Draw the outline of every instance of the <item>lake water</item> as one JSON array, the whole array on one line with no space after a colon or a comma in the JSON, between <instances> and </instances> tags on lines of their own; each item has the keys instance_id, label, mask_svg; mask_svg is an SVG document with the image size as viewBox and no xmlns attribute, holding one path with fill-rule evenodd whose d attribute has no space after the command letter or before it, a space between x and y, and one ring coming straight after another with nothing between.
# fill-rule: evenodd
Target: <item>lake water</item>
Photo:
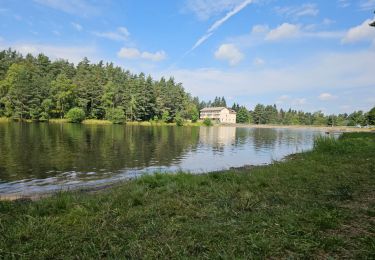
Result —
<instances>
[{"instance_id":1,"label":"lake water","mask_svg":"<svg viewBox=\"0 0 375 260\"><path fill-rule=\"evenodd\" d=\"M181 170L196 173L226 169L246 165L259 165L282 159L286 155L307 150L312 148L314 137L322 133L318 131L305 129L265 129L225 127L187 127L157 126L153 127L141 126L112 125L104 126L91 126L75 124L15 123L0 123L0 194L25 194L70 188L71 187L96 185L130 178L158 171L163 172L169 172Z\"/></svg>"}]
</instances>

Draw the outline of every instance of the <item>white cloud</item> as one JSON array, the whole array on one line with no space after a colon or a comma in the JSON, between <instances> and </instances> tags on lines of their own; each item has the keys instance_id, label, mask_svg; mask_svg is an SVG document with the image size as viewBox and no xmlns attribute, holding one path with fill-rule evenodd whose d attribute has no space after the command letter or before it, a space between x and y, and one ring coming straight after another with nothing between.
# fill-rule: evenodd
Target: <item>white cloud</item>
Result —
<instances>
[{"instance_id":1,"label":"white cloud","mask_svg":"<svg viewBox=\"0 0 375 260\"><path fill-rule=\"evenodd\" d=\"M116 31L112 32L93 32L93 33L95 36L105 38L110 40L119 41L127 41L130 34L126 27L118 27Z\"/></svg>"},{"instance_id":2,"label":"white cloud","mask_svg":"<svg viewBox=\"0 0 375 260\"><path fill-rule=\"evenodd\" d=\"M362 24L349 29L346 34L342 40L342 43L353 43L361 41L368 41L375 40L375 32L374 28L369 26L370 21L372 20L367 20L362 23Z\"/></svg>"},{"instance_id":3,"label":"white cloud","mask_svg":"<svg viewBox=\"0 0 375 260\"><path fill-rule=\"evenodd\" d=\"M328 18L325 18L322 23L323 25L327 26L331 25L335 23L335 21Z\"/></svg>"},{"instance_id":4,"label":"white cloud","mask_svg":"<svg viewBox=\"0 0 375 260\"><path fill-rule=\"evenodd\" d=\"M337 97L329 93L321 93L318 98L319 98L319 100L323 101L327 101L332 100L337 98Z\"/></svg>"},{"instance_id":5,"label":"white cloud","mask_svg":"<svg viewBox=\"0 0 375 260\"><path fill-rule=\"evenodd\" d=\"M337 2L339 6L339 7L344 8L346 8L350 6L351 4L350 0L338 0Z\"/></svg>"},{"instance_id":6,"label":"white cloud","mask_svg":"<svg viewBox=\"0 0 375 260\"><path fill-rule=\"evenodd\" d=\"M141 57L141 58L157 62L157 61L161 61L165 59L166 59L166 53L163 51L158 51L154 53L146 52L142 52Z\"/></svg>"},{"instance_id":7,"label":"white cloud","mask_svg":"<svg viewBox=\"0 0 375 260\"><path fill-rule=\"evenodd\" d=\"M319 31L309 26L302 27L301 25L295 24L285 23L275 28L270 29L268 25L254 25L252 28L251 33L240 35L226 39L226 42L232 43L241 48L253 48L260 45L264 44L264 40L270 43L276 43L283 40L299 40L308 38L319 39L332 39L336 40L344 37L346 32L342 31Z\"/></svg>"},{"instance_id":8,"label":"white cloud","mask_svg":"<svg viewBox=\"0 0 375 260\"><path fill-rule=\"evenodd\" d=\"M166 53L163 51L158 51L154 53L151 53L146 51L142 52L135 48L126 48L124 47L123 49L122 47L118 53L118 57L125 59L141 59L150 60L156 62L166 59Z\"/></svg>"},{"instance_id":9,"label":"white cloud","mask_svg":"<svg viewBox=\"0 0 375 260\"><path fill-rule=\"evenodd\" d=\"M293 100L292 104L297 105L303 105L307 103L307 99L305 98L298 98L294 100Z\"/></svg>"},{"instance_id":10,"label":"white cloud","mask_svg":"<svg viewBox=\"0 0 375 260\"><path fill-rule=\"evenodd\" d=\"M255 34L260 34L269 32L270 29L268 25L254 25L252 28L252 33Z\"/></svg>"},{"instance_id":11,"label":"white cloud","mask_svg":"<svg viewBox=\"0 0 375 260\"><path fill-rule=\"evenodd\" d=\"M270 41L274 41L298 37L301 32L300 29L300 27L301 26L288 23L283 23L283 24L276 28L270 31L267 35L265 39Z\"/></svg>"},{"instance_id":12,"label":"white cloud","mask_svg":"<svg viewBox=\"0 0 375 260\"><path fill-rule=\"evenodd\" d=\"M319 55L314 54L314 58L306 59L301 63L285 65L281 67L247 68L239 69L235 71L228 71L212 68L204 68L191 70L185 69L176 69L159 73L165 76L174 76L176 80L182 82L187 90L194 95L200 96L204 98L212 96L212 89L224 96L230 96L241 97L259 95L266 95L283 92L291 93L295 91L301 92L306 91L324 91L326 86L330 86L329 91L339 92L345 89L355 89L372 88L375 84L375 78L373 75L373 69L375 66L375 51L360 51L349 53L322 53ZM295 103L303 103L303 96L299 100L295 100Z\"/></svg>"},{"instance_id":13,"label":"white cloud","mask_svg":"<svg viewBox=\"0 0 375 260\"><path fill-rule=\"evenodd\" d=\"M186 8L194 13L199 19L204 20L208 19L213 16L215 16L224 12L227 12L232 9L236 6L240 4L243 0L187 0L186 3Z\"/></svg>"},{"instance_id":14,"label":"white cloud","mask_svg":"<svg viewBox=\"0 0 375 260\"><path fill-rule=\"evenodd\" d=\"M26 43L22 43L6 44L0 43L0 49L6 49L9 47L18 51L24 55L29 53L33 55L37 55L41 53L45 54L52 59L66 59L70 62L77 63L81 61L85 57L89 57L94 60L97 52L96 48L93 46L65 46L42 44Z\"/></svg>"},{"instance_id":15,"label":"white cloud","mask_svg":"<svg viewBox=\"0 0 375 260\"><path fill-rule=\"evenodd\" d=\"M255 58L253 62L254 65L259 66L265 65L266 62L262 59L260 58Z\"/></svg>"},{"instance_id":16,"label":"white cloud","mask_svg":"<svg viewBox=\"0 0 375 260\"><path fill-rule=\"evenodd\" d=\"M61 36L61 33L57 30L53 30L52 33L57 36Z\"/></svg>"},{"instance_id":17,"label":"white cloud","mask_svg":"<svg viewBox=\"0 0 375 260\"><path fill-rule=\"evenodd\" d=\"M307 3L309 4L304 4L300 6L279 7L276 8L276 12L281 15L285 15L283 16L298 18L304 16L314 16L318 15L319 11L319 10L315 4L313 4Z\"/></svg>"},{"instance_id":18,"label":"white cloud","mask_svg":"<svg viewBox=\"0 0 375 260\"><path fill-rule=\"evenodd\" d=\"M281 96L276 100L276 104L286 104L284 103L289 102L290 99L291 101L291 97L288 95L283 95Z\"/></svg>"},{"instance_id":19,"label":"white cloud","mask_svg":"<svg viewBox=\"0 0 375 260\"><path fill-rule=\"evenodd\" d=\"M285 107L298 106L304 105L307 103L307 99L305 98L292 98L291 96L287 95L283 95L279 97L275 102L277 105L281 105Z\"/></svg>"},{"instance_id":20,"label":"white cloud","mask_svg":"<svg viewBox=\"0 0 375 260\"><path fill-rule=\"evenodd\" d=\"M241 3L237 5L222 18L216 21L206 32L203 36L199 38L190 51L192 51L198 47L203 43L210 37L211 37L214 32L215 31L219 28L227 21L233 16L240 12L241 11L253 2L253 0L246 0L241 2Z\"/></svg>"},{"instance_id":21,"label":"white cloud","mask_svg":"<svg viewBox=\"0 0 375 260\"><path fill-rule=\"evenodd\" d=\"M273 29L269 29L269 27L264 25L259 26L259 25L253 27L250 37L253 37L257 35L265 35L264 39L267 41L278 41L290 39L309 38L333 39L342 38L345 34L345 32L337 31L313 31L314 27L309 26L302 27L301 25L288 23L284 23Z\"/></svg>"},{"instance_id":22,"label":"white cloud","mask_svg":"<svg viewBox=\"0 0 375 260\"><path fill-rule=\"evenodd\" d=\"M243 53L239 52L241 51L237 49L235 45L231 44L222 44L219 48L215 53L215 57L216 59L228 61L228 63L232 66L233 66L239 63L244 57Z\"/></svg>"},{"instance_id":23,"label":"white cloud","mask_svg":"<svg viewBox=\"0 0 375 260\"><path fill-rule=\"evenodd\" d=\"M118 55L120 58L129 59L136 59L140 57L141 56L141 52L138 49L134 48L121 48L119 52L118 51Z\"/></svg>"},{"instance_id":24,"label":"white cloud","mask_svg":"<svg viewBox=\"0 0 375 260\"><path fill-rule=\"evenodd\" d=\"M360 4L360 9L366 11L370 10L374 10L375 8L375 0L362 0Z\"/></svg>"},{"instance_id":25,"label":"white cloud","mask_svg":"<svg viewBox=\"0 0 375 260\"><path fill-rule=\"evenodd\" d=\"M338 39L342 38L345 34L345 32L339 31L314 31L312 32L302 32L300 36L303 37L317 38L326 39Z\"/></svg>"},{"instance_id":26,"label":"white cloud","mask_svg":"<svg viewBox=\"0 0 375 260\"><path fill-rule=\"evenodd\" d=\"M34 0L36 3L58 10L71 14L73 14L81 16L86 16L93 15L98 13L98 9L92 5L87 2L89 1L83 0Z\"/></svg>"},{"instance_id":27,"label":"white cloud","mask_svg":"<svg viewBox=\"0 0 375 260\"><path fill-rule=\"evenodd\" d=\"M72 22L71 25L78 31L82 31L83 29L82 25L81 25L77 23Z\"/></svg>"}]
</instances>

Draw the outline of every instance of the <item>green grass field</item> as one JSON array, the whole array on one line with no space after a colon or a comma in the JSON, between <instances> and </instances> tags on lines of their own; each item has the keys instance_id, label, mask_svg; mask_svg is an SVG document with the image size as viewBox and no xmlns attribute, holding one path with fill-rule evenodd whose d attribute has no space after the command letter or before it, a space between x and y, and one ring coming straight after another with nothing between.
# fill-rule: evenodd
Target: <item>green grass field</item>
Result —
<instances>
[{"instance_id":1,"label":"green grass field","mask_svg":"<svg viewBox=\"0 0 375 260\"><path fill-rule=\"evenodd\" d=\"M314 151L290 156L288 160L252 169L234 170L196 176L185 174L148 176L97 192L67 192L33 202L25 200L0 202L0 258L55 259L68 258L269 258L342 258L375 259L375 134L369 133L346 133L338 140L323 138L316 140Z\"/></svg>"}]
</instances>

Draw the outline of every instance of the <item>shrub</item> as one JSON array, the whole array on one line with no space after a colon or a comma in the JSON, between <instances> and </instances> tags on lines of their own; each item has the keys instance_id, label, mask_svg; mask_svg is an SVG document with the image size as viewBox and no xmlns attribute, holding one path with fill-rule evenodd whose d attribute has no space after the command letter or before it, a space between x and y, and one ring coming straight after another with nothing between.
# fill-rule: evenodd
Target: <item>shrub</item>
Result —
<instances>
[{"instance_id":1,"label":"shrub","mask_svg":"<svg viewBox=\"0 0 375 260\"><path fill-rule=\"evenodd\" d=\"M67 118L69 122L74 123L81 123L85 118L85 112L80 108L76 107L71 109L70 109L66 115L66 119Z\"/></svg>"},{"instance_id":2,"label":"shrub","mask_svg":"<svg viewBox=\"0 0 375 260\"><path fill-rule=\"evenodd\" d=\"M152 122L158 123L159 121L159 117L155 115L153 118Z\"/></svg>"},{"instance_id":3,"label":"shrub","mask_svg":"<svg viewBox=\"0 0 375 260\"><path fill-rule=\"evenodd\" d=\"M162 121L166 123L170 122L171 120L171 119L170 115L168 111L164 111L162 115Z\"/></svg>"},{"instance_id":4,"label":"shrub","mask_svg":"<svg viewBox=\"0 0 375 260\"><path fill-rule=\"evenodd\" d=\"M209 118L205 118L203 122L204 125L207 126L212 126L213 125L211 119Z\"/></svg>"},{"instance_id":5,"label":"shrub","mask_svg":"<svg viewBox=\"0 0 375 260\"><path fill-rule=\"evenodd\" d=\"M184 121L180 114L181 113L177 113L175 117L175 122L177 126L182 126L184 125Z\"/></svg>"},{"instance_id":6,"label":"shrub","mask_svg":"<svg viewBox=\"0 0 375 260\"><path fill-rule=\"evenodd\" d=\"M43 112L40 114L39 121L41 122L45 122L49 120L49 114L47 112Z\"/></svg>"},{"instance_id":7,"label":"shrub","mask_svg":"<svg viewBox=\"0 0 375 260\"><path fill-rule=\"evenodd\" d=\"M106 112L106 119L110 121L115 124L121 124L123 123L125 118L125 114L123 110L124 109L118 108L113 108L111 109L107 109Z\"/></svg>"},{"instance_id":8,"label":"shrub","mask_svg":"<svg viewBox=\"0 0 375 260\"><path fill-rule=\"evenodd\" d=\"M199 115L197 114L193 114L191 118L193 123L196 123L198 121L199 117Z\"/></svg>"},{"instance_id":9,"label":"shrub","mask_svg":"<svg viewBox=\"0 0 375 260\"><path fill-rule=\"evenodd\" d=\"M193 123L196 123L198 121L199 117L199 110L198 112L197 108L194 108L191 115L191 119Z\"/></svg>"}]
</instances>

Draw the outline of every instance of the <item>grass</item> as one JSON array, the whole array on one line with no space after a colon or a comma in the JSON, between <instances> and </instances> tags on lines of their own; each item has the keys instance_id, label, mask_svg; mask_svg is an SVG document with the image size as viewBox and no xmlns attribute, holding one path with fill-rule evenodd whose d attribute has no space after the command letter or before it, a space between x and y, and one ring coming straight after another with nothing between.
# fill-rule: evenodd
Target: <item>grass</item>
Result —
<instances>
[{"instance_id":1,"label":"grass","mask_svg":"<svg viewBox=\"0 0 375 260\"><path fill-rule=\"evenodd\" d=\"M111 125L112 123L111 121L107 120L90 119L85 119L87 120L82 121L82 124L89 125Z\"/></svg>"},{"instance_id":2,"label":"grass","mask_svg":"<svg viewBox=\"0 0 375 260\"><path fill-rule=\"evenodd\" d=\"M167 123L160 121L159 122L153 121L148 121L138 122L132 121L134 122L126 122L127 125L133 125L150 126L176 126L176 123ZM183 124L183 126L201 126L204 125L200 122L193 123L189 121L185 121Z\"/></svg>"},{"instance_id":3,"label":"grass","mask_svg":"<svg viewBox=\"0 0 375 260\"><path fill-rule=\"evenodd\" d=\"M176 124L174 123L169 123L148 121L143 121L145 122L124 122L124 124L129 125L152 126L176 126ZM91 119L87 119L83 121L82 120L82 124L89 125L110 125L113 123L112 122L108 120ZM49 119L49 123L57 124L65 123L69 123L67 119ZM200 122L193 123L189 121L185 121L187 122L184 122L184 126L202 126L202 123ZM0 117L0 123L3 123L11 121L11 119L3 117ZM30 123L35 122L31 120L27 120L24 122L28 122Z\"/></svg>"},{"instance_id":4,"label":"grass","mask_svg":"<svg viewBox=\"0 0 375 260\"><path fill-rule=\"evenodd\" d=\"M50 123L68 123L68 119L49 119L48 123L49 122Z\"/></svg>"},{"instance_id":5,"label":"grass","mask_svg":"<svg viewBox=\"0 0 375 260\"><path fill-rule=\"evenodd\" d=\"M99 192L63 192L52 197L33 202L25 200L0 202L0 258L34 258L38 259L87 258L281 258L324 258L375 259L375 135L370 133L342 134L340 139L321 138L317 140L313 151L291 156L285 161L251 169L232 170L196 176L186 174L146 176Z\"/></svg>"},{"instance_id":6,"label":"grass","mask_svg":"<svg viewBox=\"0 0 375 260\"><path fill-rule=\"evenodd\" d=\"M82 124L89 125L108 125L113 123L107 120L88 119L82 121ZM51 119L50 118L49 123L69 123L68 119Z\"/></svg>"}]
</instances>

